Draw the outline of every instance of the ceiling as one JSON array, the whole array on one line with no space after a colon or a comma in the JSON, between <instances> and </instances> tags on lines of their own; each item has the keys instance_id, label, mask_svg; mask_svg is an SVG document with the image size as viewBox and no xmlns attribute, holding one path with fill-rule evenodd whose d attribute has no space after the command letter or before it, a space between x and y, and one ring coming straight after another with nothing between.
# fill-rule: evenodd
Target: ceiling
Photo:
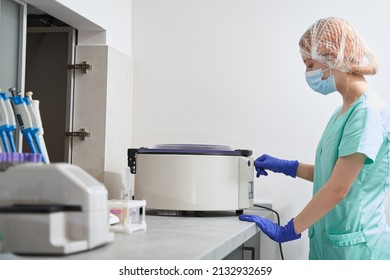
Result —
<instances>
[{"instance_id":1,"label":"ceiling","mask_svg":"<svg viewBox=\"0 0 390 280\"><path fill-rule=\"evenodd\" d=\"M69 26L69 25L46 13L33 6L28 4L27 7L27 26L30 27L62 27Z\"/></svg>"}]
</instances>

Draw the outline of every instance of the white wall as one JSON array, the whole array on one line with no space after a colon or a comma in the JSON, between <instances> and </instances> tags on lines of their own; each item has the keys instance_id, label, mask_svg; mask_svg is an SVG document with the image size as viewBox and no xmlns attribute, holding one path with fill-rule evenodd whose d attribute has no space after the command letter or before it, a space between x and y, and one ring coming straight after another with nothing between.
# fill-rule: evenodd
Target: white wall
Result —
<instances>
[{"instance_id":1,"label":"white wall","mask_svg":"<svg viewBox=\"0 0 390 280\"><path fill-rule=\"evenodd\" d=\"M301 35L312 22L321 17L334 16L344 17L355 26L378 55L381 65L379 73L368 81L390 102L390 62L388 27L390 23L388 1L332 0L315 3L311 0L284 1L232 0L133 0L134 111L133 116L133 147L150 146L160 143L203 143L228 145L234 148L252 149L255 157L265 152L281 158L297 159L304 162L313 162L316 145L331 114L341 101L338 94L324 97L310 91L304 79L305 68L299 55L298 42ZM286 223L300 211L311 197L311 184L298 179L294 180L280 175L271 174L265 178L257 179L255 185L255 197L257 201L273 202L273 208L280 212L282 223ZM308 254L308 241L305 232L301 240L283 245L286 259L306 259Z\"/></svg>"}]
</instances>

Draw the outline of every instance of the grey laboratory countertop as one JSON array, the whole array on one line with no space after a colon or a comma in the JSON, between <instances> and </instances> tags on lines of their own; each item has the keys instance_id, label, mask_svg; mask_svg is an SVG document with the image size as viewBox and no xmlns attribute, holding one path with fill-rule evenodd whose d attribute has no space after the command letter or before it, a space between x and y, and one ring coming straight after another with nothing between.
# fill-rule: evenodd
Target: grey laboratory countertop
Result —
<instances>
[{"instance_id":1,"label":"grey laboratory countertop","mask_svg":"<svg viewBox=\"0 0 390 280\"><path fill-rule=\"evenodd\" d=\"M240 221L234 212L212 212L206 213L203 217L187 216L170 216L146 215L146 219L147 229L134 232L130 234L116 233L115 239L112 243L87 251L65 256L25 256L8 253L0 254L0 259L42 259L107 260L133 259L140 260L161 259L171 260L212 259L222 259L258 232L257 226L253 223ZM245 214L252 214L267 217L272 214L268 211L254 210L245 210Z\"/></svg>"}]
</instances>

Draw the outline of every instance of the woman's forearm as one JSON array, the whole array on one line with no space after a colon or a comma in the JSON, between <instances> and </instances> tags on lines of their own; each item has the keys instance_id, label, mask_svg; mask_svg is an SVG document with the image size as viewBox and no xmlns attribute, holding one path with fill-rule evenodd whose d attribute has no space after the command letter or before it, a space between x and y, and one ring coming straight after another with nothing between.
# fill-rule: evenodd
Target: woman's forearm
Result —
<instances>
[{"instance_id":1,"label":"woman's forearm","mask_svg":"<svg viewBox=\"0 0 390 280\"><path fill-rule=\"evenodd\" d=\"M315 195L303 210L298 214L294 220L294 227L297 234L301 233L324 216L340 202L348 193L353 183L357 177L365 161L365 155L359 154L358 153L345 157L339 158L336 163L330 178Z\"/></svg>"},{"instance_id":2,"label":"woman's forearm","mask_svg":"<svg viewBox=\"0 0 390 280\"><path fill-rule=\"evenodd\" d=\"M324 216L342 200L343 196L342 194L336 192L334 188L326 184L319 191L312 199L302 211L298 214L294 220L294 227L297 234L302 232L312 225Z\"/></svg>"},{"instance_id":3,"label":"woman's forearm","mask_svg":"<svg viewBox=\"0 0 390 280\"><path fill-rule=\"evenodd\" d=\"M314 165L307 164L299 162L299 164L297 168L297 172L296 176L303 179L313 182L314 174Z\"/></svg>"}]
</instances>

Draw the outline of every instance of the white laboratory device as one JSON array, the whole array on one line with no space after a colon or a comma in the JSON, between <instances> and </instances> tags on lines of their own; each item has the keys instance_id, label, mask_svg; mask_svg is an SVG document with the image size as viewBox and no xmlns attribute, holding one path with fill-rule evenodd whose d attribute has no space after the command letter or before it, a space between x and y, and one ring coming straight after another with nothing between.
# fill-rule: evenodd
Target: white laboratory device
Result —
<instances>
[{"instance_id":1,"label":"white laboratory device","mask_svg":"<svg viewBox=\"0 0 390 280\"><path fill-rule=\"evenodd\" d=\"M240 211L253 206L253 188L254 168L251 156L252 152L248 150L234 150L227 146L213 145L165 144L150 148L128 149L128 162L131 172L135 176L134 191L135 199L146 200L148 209L180 211L226 211L233 210Z\"/></svg>"},{"instance_id":2,"label":"white laboratory device","mask_svg":"<svg viewBox=\"0 0 390 280\"><path fill-rule=\"evenodd\" d=\"M2 238L2 251L23 254L46 254L55 255L69 254L91 249L113 241L114 235L110 230L108 214L108 198L107 189L98 181L79 167L65 163L47 164L34 163L14 164L4 164L0 165L0 234Z\"/></svg>"}]
</instances>

